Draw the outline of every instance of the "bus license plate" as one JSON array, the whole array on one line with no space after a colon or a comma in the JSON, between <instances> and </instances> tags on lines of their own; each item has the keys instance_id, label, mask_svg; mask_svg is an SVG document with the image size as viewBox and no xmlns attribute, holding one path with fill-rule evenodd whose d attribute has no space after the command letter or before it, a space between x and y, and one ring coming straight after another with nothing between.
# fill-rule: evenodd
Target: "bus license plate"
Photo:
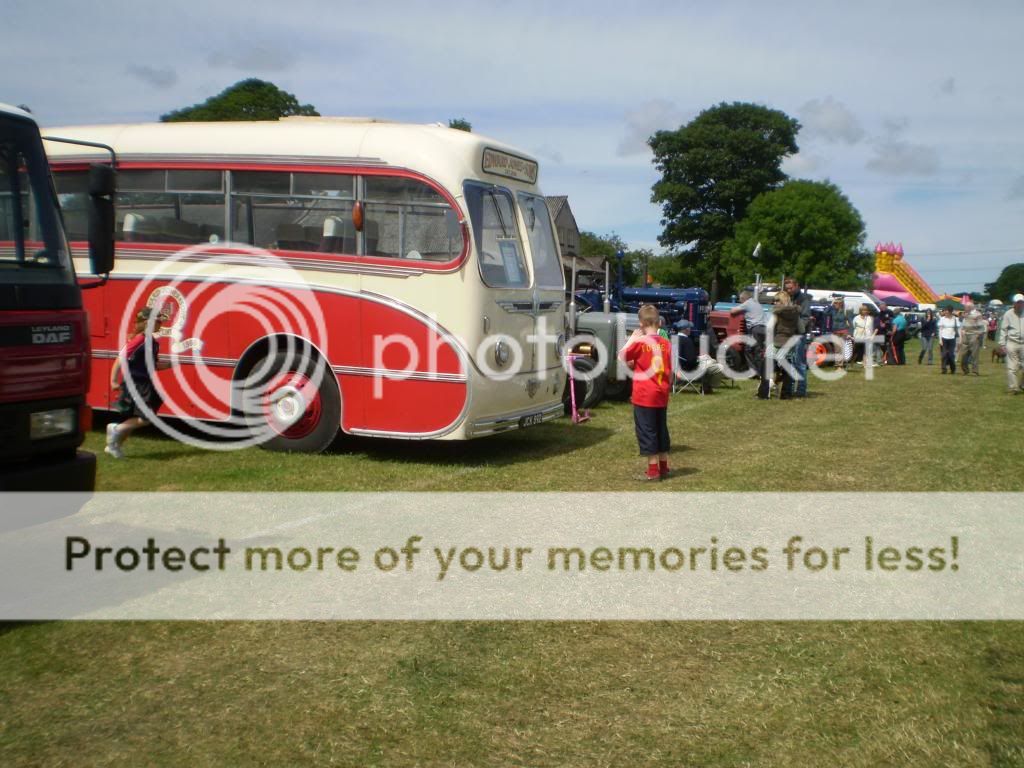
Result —
<instances>
[{"instance_id":1,"label":"bus license plate","mask_svg":"<svg viewBox=\"0 0 1024 768\"><path fill-rule=\"evenodd\" d=\"M519 427L524 428L543 423L543 414L539 413L532 414L521 417L519 421Z\"/></svg>"}]
</instances>

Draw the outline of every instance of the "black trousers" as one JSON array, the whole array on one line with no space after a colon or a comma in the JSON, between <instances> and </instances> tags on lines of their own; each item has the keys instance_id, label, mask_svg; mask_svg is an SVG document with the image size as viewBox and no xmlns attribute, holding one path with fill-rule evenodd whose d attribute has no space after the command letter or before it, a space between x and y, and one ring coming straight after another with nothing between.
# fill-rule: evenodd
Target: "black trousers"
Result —
<instances>
[{"instance_id":1,"label":"black trousers","mask_svg":"<svg viewBox=\"0 0 1024 768\"><path fill-rule=\"evenodd\" d=\"M941 360L943 373L946 371L947 365L951 374L956 374L956 338L952 339L940 339L941 343Z\"/></svg>"},{"instance_id":2,"label":"black trousers","mask_svg":"<svg viewBox=\"0 0 1024 768\"><path fill-rule=\"evenodd\" d=\"M745 355L748 367L757 373L758 377L763 378L764 374L765 357L766 329L764 326L756 326L747 333L755 339L755 344L744 348Z\"/></svg>"},{"instance_id":3,"label":"black trousers","mask_svg":"<svg viewBox=\"0 0 1024 768\"><path fill-rule=\"evenodd\" d=\"M899 365L906 365L905 351L906 331L902 330L898 330L893 333L891 344L893 355L893 363Z\"/></svg>"},{"instance_id":4,"label":"black trousers","mask_svg":"<svg viewBox=\"0 0 1024 768\"><path fill-rule=\"evenodd\" d=\"M866 347L865 341L860 340L854 340L853 353L851 363L863 363Z\"/></svg>"}]
</instances>

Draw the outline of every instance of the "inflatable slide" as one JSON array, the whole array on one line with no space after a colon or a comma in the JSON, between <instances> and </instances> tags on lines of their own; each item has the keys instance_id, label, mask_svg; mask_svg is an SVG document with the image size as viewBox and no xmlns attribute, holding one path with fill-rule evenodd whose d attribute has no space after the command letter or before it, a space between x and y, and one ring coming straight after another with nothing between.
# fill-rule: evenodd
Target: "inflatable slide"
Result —
<instances>
[{"instance_id":1,"label":"inflatable slide","mask_svg":"<svg viewBox=\"0 0 1024 768\"><path fill-rule=\"evenodd\" d=\"M887 244L878 243L875 248L876 263L873 284L873 293L883 299L893 296L918 304L934 304L938 299L937 294L918 272L903 259L904 254L902 244L895 245L891 242Z\"/></svg>"}]
</instances>

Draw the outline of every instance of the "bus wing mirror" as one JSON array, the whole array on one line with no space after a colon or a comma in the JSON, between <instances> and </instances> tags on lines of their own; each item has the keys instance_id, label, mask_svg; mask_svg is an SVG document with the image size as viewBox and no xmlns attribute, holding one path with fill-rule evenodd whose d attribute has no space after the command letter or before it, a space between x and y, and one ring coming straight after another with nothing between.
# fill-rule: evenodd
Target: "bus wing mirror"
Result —
<instances>
[{"instance_id":1,"label":"bus wing mirror","mask_svg":"<svg viewBox=\"0 0 1024 768\"><path fill-rule=\"evenodd\" d=\"M360 201L356 201L353 206L352 213L352 220L354 228L357 232L361 232L364 230L365 216L363 203Z\"/></svg>"},{"instance_id":2,"label":"bus wing mirror","mask_svg":"<svg viewBox=\"0 0 1024 768\"><path fill-rule=\"evenodd\" d=\"M115 218L114 197L116 190L116 173L112 167L105 165L92 165L89 172L88 239L92 274L104 275L112 271L114 263L114 236Z\"/></svg>"}]
</instances>

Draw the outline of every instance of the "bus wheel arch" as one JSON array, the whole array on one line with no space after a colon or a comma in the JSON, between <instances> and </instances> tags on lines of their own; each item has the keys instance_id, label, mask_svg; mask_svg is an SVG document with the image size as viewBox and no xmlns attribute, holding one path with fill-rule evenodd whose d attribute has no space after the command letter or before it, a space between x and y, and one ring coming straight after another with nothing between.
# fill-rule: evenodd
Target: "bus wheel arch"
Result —
<instances>
[{"instance_id":1,"label":"bus wheel arch","mask_svg":"<svg viewBox=\"0 0 1024 768\"><path fill-rule=\"evenodd\" d=\"M326 449L341 432L342 402L340 386L327 358L315 345L298 337L282 334L261 338L250 345L239 360L233 373L233 412L256 424L259 429L269 429L270 439L260 444L266 449L275 451L317 453ZM241 382L251 377L251 386L258 393L243 409L239 401Z\"/></svg>"}]
</instances>

